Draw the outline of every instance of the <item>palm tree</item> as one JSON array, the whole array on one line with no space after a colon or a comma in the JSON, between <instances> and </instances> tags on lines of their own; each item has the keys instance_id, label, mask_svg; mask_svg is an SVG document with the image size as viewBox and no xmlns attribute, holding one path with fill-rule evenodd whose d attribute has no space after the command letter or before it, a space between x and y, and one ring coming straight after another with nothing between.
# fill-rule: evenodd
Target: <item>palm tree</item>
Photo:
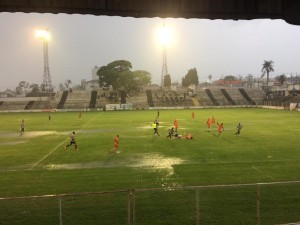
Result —
<instances>
[{"instance_id":1,"label":"palm tree","mask_svg":"<svg viewBox=\"0 0 300 225\"><path fill-rule=\"evenodd\" d=\"M267 73L267 84L268 86L269 78L269 72L270 72L274 71L273 67L273 63L275 63L271 60L272 61L268 61L264 60L263 66L262 69L263 75L262 73L261 78L265 76L265 73Z\"/></svg>"}]
</instances>

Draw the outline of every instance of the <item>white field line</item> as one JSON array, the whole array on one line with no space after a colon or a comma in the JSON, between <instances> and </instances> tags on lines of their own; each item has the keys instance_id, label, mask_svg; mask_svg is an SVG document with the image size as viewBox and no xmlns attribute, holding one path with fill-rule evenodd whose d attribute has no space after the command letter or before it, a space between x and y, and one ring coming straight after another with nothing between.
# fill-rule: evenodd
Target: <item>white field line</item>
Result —
<instances>
[{"instance_id":1,"label":"white field line","mask_svg":"<svg viewBox=\"0 0 300 225\"><path fill-rule=\"evenodd\" d=\"M69 139L67 137L66 139L55 147L48 153L38 161L29 168L28 170L31 170L35 167L41 162L54 152L59 147L67 140Z\"/></svg>"},{"instance_id":2,"label":"white field line","mask_svg":"<svg viewBox=\"0 0 300 225\"><path fill-rule=\"evenodd\" d=\"M275 180L275 178L262 172L261 170L253 166L252 168L257 171L261 173L266 175L268 177L274 180Z\"/></svg>"},{"instance_id":3,"label":"white field line","mask_svg":"<svg viewBox=\"0 0 300 225\"><path fill-rule=\"evenodd\" d=\"M41 163L41 162L54 152L56 150L64 143L65 143L66 140L68 140L68 138L65 139L65 140L52 149L51 151L44 156L38 161L31 166L28 170L31 170ZM97 115L92 118L78 130L77 129L76 133L83 129L85 127L99 115L95 114Z\"/></svg>"}]
</instances>

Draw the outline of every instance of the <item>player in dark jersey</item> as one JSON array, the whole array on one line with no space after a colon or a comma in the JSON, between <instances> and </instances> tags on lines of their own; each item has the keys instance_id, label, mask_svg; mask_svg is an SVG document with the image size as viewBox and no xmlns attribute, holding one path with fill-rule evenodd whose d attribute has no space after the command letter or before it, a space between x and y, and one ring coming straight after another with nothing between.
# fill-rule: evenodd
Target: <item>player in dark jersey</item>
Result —
<instances>
[{"instance_id":1,"label":"player in dark jersey","mask_svg":"<svg viewBox=\"0 0 300 225\"><path fill-rule=\"evenodd\" d=\"M76 143L75 136L75 132L72 132L71 136L70 134L70 139L71 139L69 144L64 147L64 149L66 149L70 146L74 144L75 148L75 150L79 150Z\"/></svg>"},{"instance_id":2,"label":"player in dark jersey","mask_svg":"<svg viewBox=\"0 0 300 225\"><path fill-rule=\"evenodd\" d=\"M173 135L174 137L174 131L175 133L174 127L170 128L168 131L168 135L165 137L168 138L168 136L170 140L172 137Z\"/></svg>"},{"instance_id":3,"label":"player in dark jersey","mask_svg":"<svg viewBox=\"0 0 300 225\"><path fill-rule=\"evenodd\" d=\"M241 123L238 123L237 128L237 132L234 134L237 136L241 135L240 134L240 132L243 126Z\"/></svg>"},{"instance_id":4,"label":"player in dark jersey","mask_svg":"<svg viewBox=\"0 0 300 225\"><path fill-rule=\"evenodd\" d=\"M20 135L24 134L25 130L25 123L23 118L20 125Z\"/></svg>"}]
</instances>

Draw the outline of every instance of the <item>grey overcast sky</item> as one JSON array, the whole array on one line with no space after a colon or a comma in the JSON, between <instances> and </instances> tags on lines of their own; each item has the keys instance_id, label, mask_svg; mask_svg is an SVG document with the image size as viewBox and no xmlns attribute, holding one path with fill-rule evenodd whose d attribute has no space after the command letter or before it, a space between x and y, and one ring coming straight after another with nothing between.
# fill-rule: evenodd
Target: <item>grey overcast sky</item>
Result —
<instances>
[{"instance_id":1,"label":"grey overcast sky","mask_svg":"<svg viewBox=\"0 0 300 225\"><path fill-rule=\"evenodd\" d=\"M32 83L42 84L43 75L43 42L35 37L36 29L45 27L49 29L51 37L48 47L50 72L53 83L56 87L69 78L74 83L78 83L83 79L91 80L91 71L94 66L100 67L116 60L127 60L131 62L134 70L145 70L151 73L153 83L159 84L162 70L162 48L157 38L157 30L162 27L163 19L159 18L140 18L118 17L84 15L21 13L0 13L0 73L1 79L0 90L13 89L23 80ZM172 42L167 48L168 71L173 81L180 81L189 69L196 68L201 82L207 80L208 75L212 75L215 80L227 75L244 76L250 74L260 77L263 60L273 60L275 72L271 72L271 77L284 74L300 75L300 26L291 25L282 20L246 20L240 21L226 20L184 19L166 18L165 22L172 32Z\"/></svg>"}]
</instances>

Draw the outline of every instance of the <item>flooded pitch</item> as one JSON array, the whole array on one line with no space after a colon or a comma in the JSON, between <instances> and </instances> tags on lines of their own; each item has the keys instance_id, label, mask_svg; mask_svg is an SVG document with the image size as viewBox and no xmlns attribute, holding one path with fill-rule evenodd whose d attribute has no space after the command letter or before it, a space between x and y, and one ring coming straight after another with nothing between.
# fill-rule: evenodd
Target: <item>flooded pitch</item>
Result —
<instances>
[{"instance_id":1,"label":"flooded pitch","mask_svg":"<svg viewBox=\"0 0 300 225\"><path fill-rule=\"evenodd\" d=\"M62 169L68 170L77 169L100 168L126 167L137 168L141 168L149 170L153 170L153 172L165 172L169 176L174 175L174 170L173 165L180 165L186 162L182 159L174 157L167 157L157 153L158 154L152 153L147 154L141 154L133 155L125 161L116 163L117 162L111 163L101 161L97 161L84 163L64 164L50 164L45 166L46 169L51 170L64 170Z\"/></svg>"}]
</instances>

